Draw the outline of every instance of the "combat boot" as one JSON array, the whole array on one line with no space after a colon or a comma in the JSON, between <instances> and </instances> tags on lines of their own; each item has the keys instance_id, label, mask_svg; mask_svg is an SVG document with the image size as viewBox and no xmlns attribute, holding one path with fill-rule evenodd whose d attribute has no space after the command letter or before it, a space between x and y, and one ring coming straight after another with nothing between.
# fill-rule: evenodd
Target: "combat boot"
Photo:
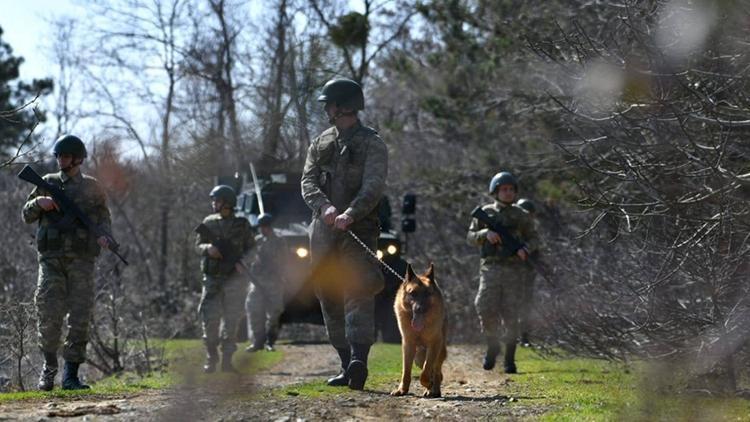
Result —
<instances>
[{"instance_id":1,"label":"combat boot","mask_svg":"<svg viewBox=\"0 0 750 422\"><path fill-rule=\"evenodd\" d=\"M232 358L234 351L234 347L230 347L222 346L222 352L221 371L228 373L237 373L238 371L233 367L232 362Z\"/></svg>"},{"instance_id":2,"label":"combat boot","mask_svg":"<svg viewBox=\"0 0 750 422\"><path fill-rule=\"evenodd\" d=\"M531 345L529 339L528 333L526 332L522 332L520 338L520 342L522 347L530 347Z\"/></svg>"},{"instance_id":3,"label":"combat boot","mask_svg":"<svg viewBox=\"0 0 750 422\"><path fill-rule=\"evenodd\" d=\"M347 368L346 374L349 378L348 387L353 390L363 390L368 375L367 362L370 346L366 344L352 344L351 362L349 364Z\"/></svg>"},{"instance_id":4,"label":"combat boot","mask_svg":"<svg viewBox=\"0 0 750 422\"><path fill-rule=\"evenodd\" d=\"M58 364L57 357L56 353L44 353L44 358L45 360L42 373L41 373L38 385L38 388L43 391L51 391L54 387L54 379L58 371Z\"/></svg>"},{"instance_id":5,"label":"combat boot","mask_svg":"<svg viewBox=\"0 0 750 422\"><path fill-rule=\"evenodd\" d=\"M245 348L246 353L247 352L252 353L265 349L264 348L263 344L260 344L254 343Z\"/></svg>"},{"instance_id":6,"label":"combat boot","mask_svg":"<svg viewBox=\"0 0 750 422\"><path fill-rule=\"evenodd\" d=\"M499 342L496 338L488 337L487 340L487 349L483 361L483 369L487 370L491 370L495 367L497 355L500 353L500 346Z\"/></svg>"},{"instance_id":7,"label":"combat boot","mask_svg":"<svg viewBox=\"0 0 750 422\"><path fill-rule=\"evenodd\" d=\"M504 372L507 374L517 374L517 369L515 364L515 360L516 342L506 343L506 349L504 357Z\"/></svg>"},{"instance_id":8,"label":"combat boot","mask_svg":"<svg viewBox=\"0 0 750 422\"><path fill-rule=\"evenodd\" d=\"M203 373L214 373L216 370L216 366L218 362L218 352L216 346L206 346L207 351L206 358L206 362L203 367Z\"/></svg>"},{"instance_id":9,"label":"combat boot","mask_svg":"<svg viewBox=\"0 0 750 422\"><path fill-rule=\"evenodd\" d=\"M275 349L274 347L276 339L278 338L277 330L273 328L268 331L268 332L265 349L268 351L274 351Z\"/></svg>"},{"instance_id":10,"label":"combat boot","mask_svg":"<svg viewBox=\"0 0 750 422\"><path fill-rule=\"evenodd\" d=\"M340 373L333 377L328 379L326 383L330 386L348 386L349 382L349 378L347 375L347 369L349 365L351 358L351 352L349 348L336 348L336 350L339 355L342 364Z\"/></svg>"},{"instance_id":11,"label":"combat boot","mask_svg":"<svg viewBox=\"0 0 750 422\"><path fill-rule=\"evenodd\" d=\"M84 384L79 380L78 375L78 370L81 363L75 363L66 361L64 364L62 384L62 388L65 390L77 390L90 389L90 386Z\"/></svg>"}]
</instances>

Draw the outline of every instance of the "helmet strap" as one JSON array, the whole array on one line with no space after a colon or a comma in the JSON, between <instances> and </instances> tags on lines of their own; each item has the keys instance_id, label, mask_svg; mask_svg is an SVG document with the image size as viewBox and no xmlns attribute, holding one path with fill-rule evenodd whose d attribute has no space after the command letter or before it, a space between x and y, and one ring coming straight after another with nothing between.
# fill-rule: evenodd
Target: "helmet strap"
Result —
<instances>
[{"instance_id":1,"label":"helmet strap","mask_svg":"<svg viewBox=\"0 0 750 422\"><path fill-rule=\"evenodd\" d=\"M63 168L60 170L66 173L68 172L75 167L81 165L83 161L83 158L80 158L74 155L69 165Z\"/></svg>"},{"instance_id":2,"label":"helmet strap","mask_svg":"<svg viewBox=\"0 0 750 422\"><path fill-rule=\"evenodd\" d=\"M337 111L333 116L329 118L329 124L331 124L335 125L337 120L341 117L348 116L356 116L357 112L355 110L347 111L346 112L341 110L341 108L337 107Z\"/></svg>"}]
</instances>

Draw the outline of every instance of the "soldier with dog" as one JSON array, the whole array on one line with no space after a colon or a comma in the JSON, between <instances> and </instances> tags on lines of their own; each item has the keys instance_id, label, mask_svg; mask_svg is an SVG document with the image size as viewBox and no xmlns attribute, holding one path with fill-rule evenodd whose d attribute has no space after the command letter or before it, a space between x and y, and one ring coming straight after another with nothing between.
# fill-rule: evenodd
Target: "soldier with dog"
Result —
<instances>
[{"instance_id":1,"label":"soldier with dog","mask_svg":"<svg viewBox=\"0 0 750 422\"><path fill-rule=\"evenodd\" d=\"M379 230L377 207L384 191L388 165L387 147L375 130L361 124L357 112L364 109L364 97L360 84L348 79L335 79L326 83L318 100L324 103L329 123L334 125L312 141L307 154L301 182L302 196L313 212L310 234L311 254L316 288L330 342L337 352L341 362L341 372L327 382L333 386L348 386L352 389L363 390L368 374L367 361L370 348L375 340L374 318L375 308L374 297L384 286L383 274L378 266L354 237L355 236L371 250L376 250Z\"/></svg>"}]
</instances>

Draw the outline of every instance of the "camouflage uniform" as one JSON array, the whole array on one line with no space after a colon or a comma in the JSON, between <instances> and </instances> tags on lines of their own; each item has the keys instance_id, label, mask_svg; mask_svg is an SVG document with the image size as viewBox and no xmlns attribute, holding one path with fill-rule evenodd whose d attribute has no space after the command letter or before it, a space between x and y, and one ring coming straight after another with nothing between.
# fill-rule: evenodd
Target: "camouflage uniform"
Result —
<instances>
[{"instance_id":1,"label":"camouflage uniform","mask_svg":"<svg viewBox=\"0 0 750 422\"><path fill-rule=\"evenodd\" d=\"M281 261L285 255L286 245L283 239L275 235L267 237L259 234L256 238L256 246L250 270L252 280L245 304L249 329L249 337L253 339L253 345L260 347L267 342L271 346L275 342L279 327L279 319L284 309L284 289L282 273L283 265Z\"/></svg>"},{"instance_id":2,"label":"camouflage uniform","mask_svg":"<svg viewBox=\"0 0 750 422\"><path fill-rule=\"evenodd\" d=\"M28 197L22 211L23 220L27 223L39 222L36 238L39 264L39 272L35 300L38 316L38 337L40 350L46 354L56 354L59 348L62 324L66 314L68 331L63 348L63 356L66 362L80 364L86 360L86 347L89 340L89 324L94 310L94 261L101 251L95 236L79 223L72 224L67 228L55 223L61 215L58 211L45 212L37 203L36 198L49 195L45 191L35 188ZM110 212L106 205L106 196L98 181L92 177L79 173L71 177L61 171L43 176L49 183L60 187L71 200L98 226L110 234Z\"/></svg>"},{"instance_id":3,"label":"camouflage uniform","mask_svg":"<svg viewBox=\"0 0 750 422\"><path fill-rule=\"evenodd\" d=\"M202 323L203 339L209 354L209 361L215 359L212 355L220 343L225 358L229 357L236 350L237 330L242 316L246 285L246 278L235 270L234 266L208 256L208 250L211 244L199 234L196 237L196 250L202 256L201 269L203 273L203 287L199 310ZM206 217L203 222L217 238L229 242L234 251L244 254L248 253L254 245L254 234L247 219L233 216L222 218L219 212ZM220 325L223 319L223 324L220 331Z\"/></svg>"},{"instance_id":4,"label":"camouflage uniform","mask_svg":"<svg viewBox=\"0 0 750 422\"><path fill-rule=\"evenodd\" d=\"M376 249L379 232L377 205L383 194L387 172L387 148L375 130L364 126L358 122L355 126L340 133L335 127L329 128L313 141L309 147L301 182L303 199L314 212L310 230L311 250L317 294L320 300L330 342L338 350L348 349L351 344L371 345L374 341L374 296L384 288L384 280L379 266L348 233L336 230L324 223L321 217L322 208L329 204L352 217L354 221L350 228L372 251Z\"/></svg>"},{"instance_id":5,"label":"camouflage uniform","mask_svg":"<svg viewBox=\"0 0 750 422\"><path fill-rule=\"evenodd\" d=\"M475 301L475 305L480 321L482 332L488 337L495 337L499 335L501 326L505 328L501 336L505 342L514 342L519 334L518 320L523 310L527 290L525 284L529 277L530 267L516 255L509 256L501 245L492 245L486 238L488 228L476 219L472 219L467 236L467 241L481 247L480 274L480 285ZM485 205L481 208L496 221L508 229L510 233L526 245L529 252L533 253L536 247L537 237L531 217L520 207L513 205L507 205L497 202Z\"/></svg>"}]
</instances>

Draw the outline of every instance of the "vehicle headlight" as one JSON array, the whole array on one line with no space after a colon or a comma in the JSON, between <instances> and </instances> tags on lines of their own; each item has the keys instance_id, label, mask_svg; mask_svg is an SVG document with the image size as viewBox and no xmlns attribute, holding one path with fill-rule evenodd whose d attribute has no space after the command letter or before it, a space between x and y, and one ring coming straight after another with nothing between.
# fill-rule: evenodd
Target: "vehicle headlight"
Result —
<instances>
[{"instance_id":1,"label":"vehicle headlight","mask_svg":"<svg viewBox=\"0 0 750 422\"><path fill-rule=\"evenodd\" d=\"M398 251L398 249L396 245L395 245L392 244L387 246L386 251L389 255L395 255Z\"/></svg>"},{"instance_id":2,"label":"vehicle headlight","mask_svg":"<svg viewBox=\"0 0 750 422\"><path fill-rule=\"evenodd\" d=\"M295 252L298 257L301 258L305 258L308 256L309 252L307 248L303 247L298 247Z\"/></svg>"},{"instance_id":3,"label":"vehicle headlight","mask_svg":"<svg viewBox=\"0 0 750 422\"><path fill-rule=\"evenodd\" d=\"M382 259L384 255L382 250L377 250L376 254L378 258L378 259Z\"/></svg>"}]
</instances>

